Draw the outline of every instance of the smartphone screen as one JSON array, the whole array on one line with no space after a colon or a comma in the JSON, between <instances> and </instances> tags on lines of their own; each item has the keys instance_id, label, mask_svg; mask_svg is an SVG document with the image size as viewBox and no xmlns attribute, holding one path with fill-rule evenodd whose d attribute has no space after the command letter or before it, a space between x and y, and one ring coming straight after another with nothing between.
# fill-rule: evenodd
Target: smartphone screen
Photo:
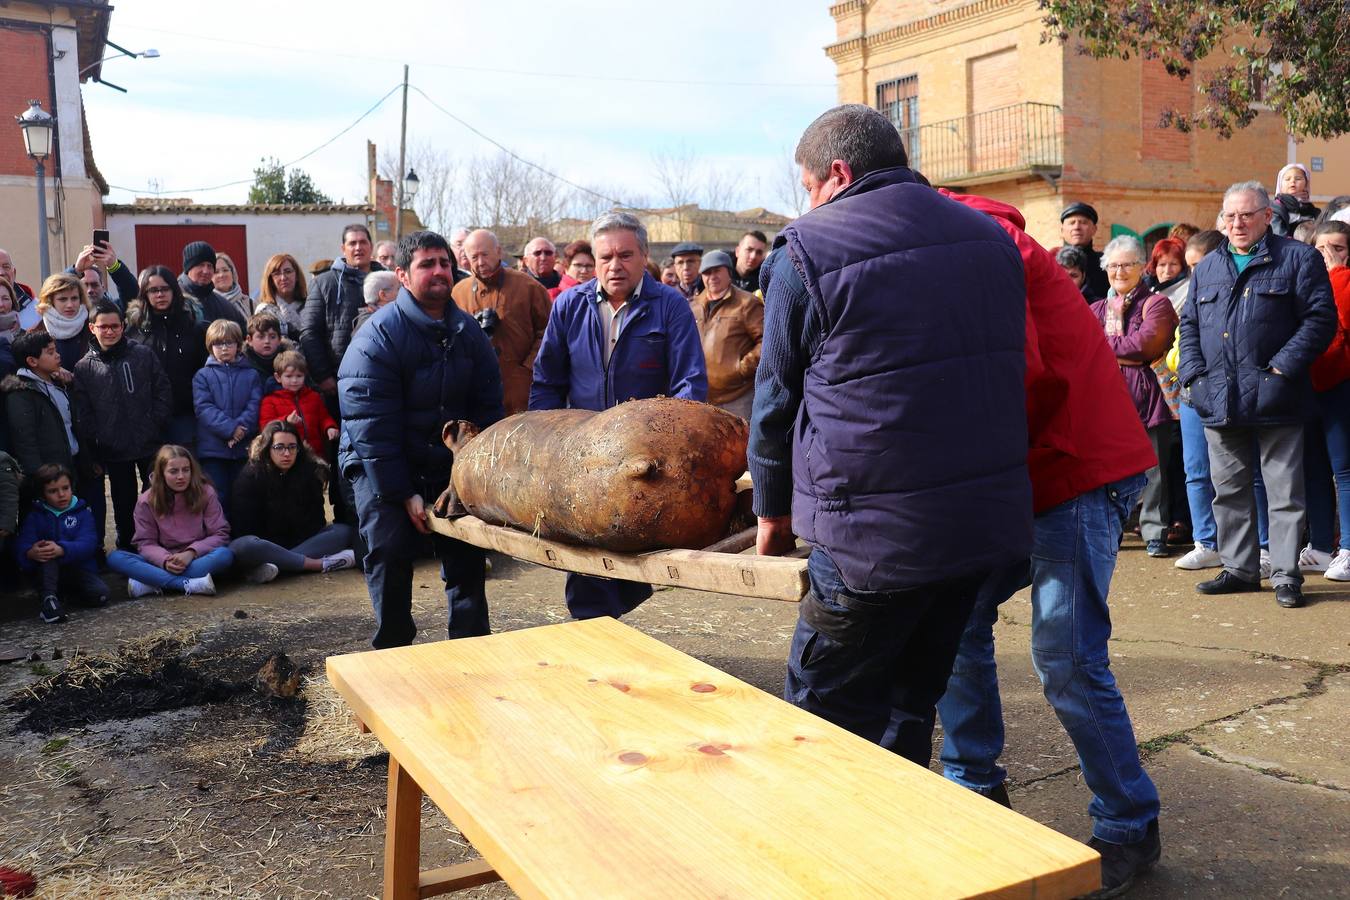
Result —
<instances>
[{"instance_id":1,"label":"smartphone screen","mask_svg":"<svg viewBox=\"0 0 1350 900\"><path fill-rule=\"evenodd\" d=\"M93 244L96 246L106 246L109 241L109 231L105 229L95 229L93 233Z\"/></svg>"}]
</instances>

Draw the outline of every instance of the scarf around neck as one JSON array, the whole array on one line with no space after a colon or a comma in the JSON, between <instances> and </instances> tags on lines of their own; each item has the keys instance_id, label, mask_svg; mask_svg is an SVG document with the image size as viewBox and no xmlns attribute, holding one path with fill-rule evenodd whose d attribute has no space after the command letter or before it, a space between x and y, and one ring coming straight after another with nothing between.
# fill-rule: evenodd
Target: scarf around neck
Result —
<instances>
[{"instance_id":1,"label":"scarf around neck","mask_svg":"<svg viewBox=\"0 0 1350 900\"><path fill-rule=\"evenodd\" d=\"M1115 293L1113 288L1109 293L1106 302L1104 325L1105 333L1109 336L1124 336L1125 321L1130 307L1139 296L1148 290L1147 286L1142 281L1128 294L1123 296Z\"/></svg>"},{"instance_id":2,"label":"scarf around neck","mask_svg":"<svg viewBox=\"0 0 1350 900\"><path fill-rule=\"evenodd\" d=\"M75 337L85 330L88 317L88 310L82 305L75 316L68 318L61 316L54 307L50 307L43 313L42 318L46 330L55 340L65 340Z\"/></svg>"}]
</instances>

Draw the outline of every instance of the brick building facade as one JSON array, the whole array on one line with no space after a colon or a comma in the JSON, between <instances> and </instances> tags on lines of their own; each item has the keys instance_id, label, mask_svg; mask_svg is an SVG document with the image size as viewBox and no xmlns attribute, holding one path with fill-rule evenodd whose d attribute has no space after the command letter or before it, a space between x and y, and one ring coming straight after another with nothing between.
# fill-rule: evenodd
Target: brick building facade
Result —
<instances>
[{"instance_id":1,"label":"brick building facade","mask_svg":"<svg viewBox=\"0 0 1350 900\"><path fill-rule=\"evenodd\" d=\"M1228 141L1206 131L1187 133L1159 127L1160 115L1168 106L1187 110L1200 100L1192 83L1168 77L1158 61L1093 59L1055 41L1041 41L1045 26L1036 0L848 0L830 6L839 39L824 49L837 66L838 101L864 103L886 112L901 131L915 166L935 183L986 195L1017 205L1026 216L1030 233L1049 246L1059 243L1058 214L1069 201L1090 201L1101 214L1098 247L1114 233L1131 232L1151 240L1179 220L1212 228L1224 187L1236 181L1256 178L1270 187L1280 166L1322 151L1323 173L1314 175L1314 196L1350 192L1350 154L1345 141L1293 145L1281 117L1267 110Z\"/></svg>"},{"instance_id":2,"label":"brick building facade","mask_svg":"<svg viewBox=\"0 0 1350 900\"><path fill-rule=\"evenodd\" d=\"M50 266L53 272L65 267L92 238L92 230L105 224L101 198L108 190L92 159L81 95L81 79L99 77L111 12L106 0L83 0L69 3L10 0L0 3L0 211L0 246L12 254L21 280L37 287L40 270L35 167L25 152L21 130L12 118L27 110L29 100L40 100L43 109L56 118L53 155L46 160L46 197Z\"/></svg>"}]
</instances>

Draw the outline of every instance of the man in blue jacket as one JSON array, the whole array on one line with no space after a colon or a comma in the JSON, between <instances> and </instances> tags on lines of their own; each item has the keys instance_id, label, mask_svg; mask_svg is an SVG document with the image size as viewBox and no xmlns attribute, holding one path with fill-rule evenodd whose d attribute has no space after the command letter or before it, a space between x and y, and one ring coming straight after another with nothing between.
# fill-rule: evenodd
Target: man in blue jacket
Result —
<instances>
[{"instance_id":1,"label":"man in blue jacket","mask_svg":"<svg viewBox=\"0 0 1350 900\"><path fill-rule=\"evenodd\" d=\"M989 218L917 182L895 127L876 111L855 103L828 110L806 129L795 153L813 209L784 230L767 289L763 354L757 374L749 456L762 556L791 551L797 535L814 546L809 561L810 591L802 601L788 659L785 699L926 767L937 710L980 585L991 572L1029 559L1032 548L1032 492L1027 470L1025 275L1020 253L1007 233Z\"/></svg>"},{"instance_id":2,"label":"man in blue jacket","mask_svg":"<svg viewBox=\"0 0 1350 900\"><path fill-rule=\"evenodd\" d=\"M1205 428L1215 494L1213 506L1223 572L1195 587L1202 594L1221 594L1260 591L1260 568L1250 447L1257 442L1269 508L1269 542L1275 599L1281 607L1294 608L1304 605L1299 557L1306 516L1303 464L1304 424L1316 412L1309 367L1333 339L1338 319L1325 263L1311 246L1270 232L1272 213L1268 193L1258 181L1233 184L1224 194L1222 217L1228 229L1229 246L1209 254L1196 266L1181 320L1178 376Z\"/></svg>"},{"instance_id":3,"label":"man in blue jacket","mask_svg":"<svg viewBox=\"0 0 1350 900\"><path fill-rule=\"evenodd\" d=\"M429 535L440 561L448 605L450 638L489 634L484 551L429 531L426 502L443 491L451 474L452 456L441 440L441 428L447 420L465 419L484 429L504 416L500 373L495 353L481 327L450 300L455 268L446 239L424 230L403 237L397 252L396 273L403 287L395 301L379 309L353 338L342 359L337 380L342 416L339 458L341 473L353 486L361 534L368 548L363 564L378 627L372 643L376 649L411 644L417 632L411 612L413 562L423 535Z\"/></svg>"},{"instance_id":4,"label":"man in blue jacket","mask_svg":"<svg viewBox=\"0 0 1350 900\"><path fill-rule=\"evenodd\" d=\"M648 246L646 228L631 214L615 212L602 215L592 225L591 238L596 260L596 278L563 292L554 303L534 367L529 410L577 408L600 411L628 400L660 396L707 401L706 365L696 324L684 295L647 275ZM649 585L572 574L568 576L565 593L569 612L578 619L620 615L632 610L652 594Z\"/></svg>"}]
</instances>

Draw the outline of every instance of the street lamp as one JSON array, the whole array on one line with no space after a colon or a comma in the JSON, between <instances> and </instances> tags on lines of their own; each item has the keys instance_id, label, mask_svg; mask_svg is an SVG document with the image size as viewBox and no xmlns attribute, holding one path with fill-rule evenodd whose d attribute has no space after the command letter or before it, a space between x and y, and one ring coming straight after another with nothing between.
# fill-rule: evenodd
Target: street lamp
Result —
<instances>
[{"instance_id":1,"label":"street lamp","mask_svg":"<svg viewBox=\"0 0 1350 900\"><path fill-rule=\"evenodd\" d=\"M37 189L39 246L39 267L42 281L46 280L50 273L48 257L48 238L45 187L45 159L51 154L55 119L42 109L40 101L32 98L29 108L22 114L15 117L21 127L27 155L35 161Z\"/></svg>"},{"instance_id":2,"label":"street lamp","mask_svg":"<svg viewBox=\"0 0 1350 900\"><path fill-rule=\"evenodd\" d=\"M399 185L396 196L395 222L394 227L395 241L401 241L403 233L402 213L405 207L410 205L420 187L420 180L413 169L409 169ZM402 165L402 158L399 163Z\"/></svg>"},{"instance_id":3,"label":"street lamp","mask_svg":"<svg viewBox=\"0 0 1350 900\"><path fill-rule=\"evenodd\" d=\"M88 72L108 60L124 56L132 58L157 58L161 55L157 49L152 48L139 52L128 50L110 41L104 41L107 45L118 51L88 65L81 69L77 74L77 79L81 78ZM126 89L104 80L100 77L95 77L95 81L122 92L127 93Z\"/></svg>"}]
</instances>

